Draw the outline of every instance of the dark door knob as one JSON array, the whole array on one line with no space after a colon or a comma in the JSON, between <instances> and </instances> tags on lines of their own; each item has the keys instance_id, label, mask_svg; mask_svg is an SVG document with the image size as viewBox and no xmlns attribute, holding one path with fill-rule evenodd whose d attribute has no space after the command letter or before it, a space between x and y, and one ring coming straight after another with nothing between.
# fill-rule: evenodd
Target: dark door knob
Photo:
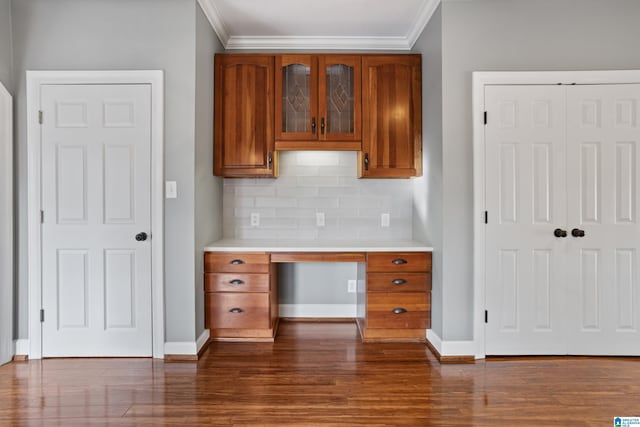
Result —
<instances>
[{"instance_id":1,"label":"dark door knob","mask_svg":"<svg viewBox=\"0 0 640 427\"><path fill-rule=\"evenodd\" d=\"M147 240L148 236L147 233L143 232L136 234L135 238L137 242L138 241L143 241Z\"/></svg>"},{"instance_id":2,"label":"dark door knob","mask_svg":"<svg viewBox=\"0 0 640 427\"><path fill-rule=\"evenodd\" d=\"M563 230L559 228L556 228L554 231L554 236L559 238L563 238L567 237L567 233L566 230Z\"/></svg>"},{"instance_id":3,"label":"dark door knob","mask_svg":"<svg viewBox=\"0 0 640 427\"><path fill-rule=\"evenodd\" d=\"M584 237L585 235L585 231L577 228L573 228L575 229L572 229L571 234L573 237Z\"/></svg>"}]
</instances>

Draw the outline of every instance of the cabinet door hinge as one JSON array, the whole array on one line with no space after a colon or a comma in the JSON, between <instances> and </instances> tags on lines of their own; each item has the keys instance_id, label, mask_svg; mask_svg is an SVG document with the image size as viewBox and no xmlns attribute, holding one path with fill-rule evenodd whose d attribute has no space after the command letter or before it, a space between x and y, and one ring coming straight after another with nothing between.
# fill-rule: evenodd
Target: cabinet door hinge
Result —
<instances>
[{"instance_id":1,"label":"cabinet door hinge","mask_svg":"<svg viewBox=\"0 0 640 427\"><path fill-rule=\"evenodd\" d=\"M44 212L42 209L40 212L40 217L41 223L44 223Z\"/></svg>"},{"instance_id":2,"label":"cabinet door hinge","mask_svg":"<svg viewBox=\"0 0 640 427\"><path fill-rule=\"evenodd\" d=\"M485 310L485 323L488 323L488 312L489 311Z\"/></svg>"},{"instance_id":3,"label":"cabinet door hinge","mask_svg":"<svg viewBox=\"0 0 640 427\"><path fill-rule=\"evenodd\" d=\"M43 124L43 112L44 111L40 110L38 112L38 120L39 124Z\"/></svg>"},{"instance_id":4,"label":"cabinet door hinge","mask_svg":"<svg viewBox=\"0 0 640 427\"><path fill-rule=\"evenodd\" d=\"M488 224L488 211L485 211L484 214L484 220L485 224Z\"/></svg>"},{"instance_id":5,"label":"cabinet door hinge","mask_svg":"<svg viewBox=\"0 0 640 427\"><path fill-rule=\"evenodd\" d=\"M41 309L40 312L40 322L44 322L44 309Z\"/></svg>"},{"instance_id":6,"label":"cabinet door hinge","mask_svg":"<svg viewBox=\"0 0 640 427\"><path fill-rule=\"evenodd\" d=\"M487 111L484 111L483 119L485 126L487 123Z\"/></svg>"}]
</instances>

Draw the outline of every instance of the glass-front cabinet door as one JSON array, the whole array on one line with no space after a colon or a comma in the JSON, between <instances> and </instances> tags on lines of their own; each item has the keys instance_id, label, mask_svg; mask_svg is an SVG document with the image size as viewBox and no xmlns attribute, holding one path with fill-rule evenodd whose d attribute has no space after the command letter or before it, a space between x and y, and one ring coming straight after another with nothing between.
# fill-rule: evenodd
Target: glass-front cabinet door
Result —
<instances>
[{"instance_id":1,"label":"glass-front cabinet door","mask_svg":"<svg viewBox=\"0 0 640 427\"><path fill-rule=\"evenodd\" d=\"M310 55L277 55L276 60L276 130L275 134L276 140L289 141L301 141L317 139L318 128L317 99L317 57Z\"/></svg>"},{"instance_id":2,"label":"glass-front cabinet door","mask_svg":"<svg viewBox=\"0 0 640 427\"><path fill-rule=\"evenodd\" d=\"M361 56L335 55L326 55L319 58L320 77L319 82L319 95L320 139L332 141L359 141L361 138L360 134L361 108Z\"/></svg>"},{"instance_id":3,"label":"glass-front cabinet door","mask_svg":"<svg viewBox=\"0 0 640 427\"><path fill-rule=\"evenodd\" d=\"M308 149L359 150L361 138L361 57L357 55L309 55L285 54L276 56L276 81L275 85L276 99L276 127L275 131L276 149Z\"/></svg>"}]
</instances>

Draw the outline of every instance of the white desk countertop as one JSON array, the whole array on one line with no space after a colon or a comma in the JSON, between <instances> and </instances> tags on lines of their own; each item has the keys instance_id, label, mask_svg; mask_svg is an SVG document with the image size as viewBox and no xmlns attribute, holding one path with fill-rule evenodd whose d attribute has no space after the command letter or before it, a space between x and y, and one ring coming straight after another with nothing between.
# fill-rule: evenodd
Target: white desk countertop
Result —
<instances>
[{"instance_id":1,"label":"white desk countertop","mask_svg":"<svg viewBox=\"0 0 640 427\"><path fill-rule=\"evenodd\" d=\"M298 241L292 240L285 241L267 240L255 240L223 239L214 242L204 247L204 252L430 252L434 249L421 242L415 241L332 241L302 240Z\"/></svg>"}]
</instances>

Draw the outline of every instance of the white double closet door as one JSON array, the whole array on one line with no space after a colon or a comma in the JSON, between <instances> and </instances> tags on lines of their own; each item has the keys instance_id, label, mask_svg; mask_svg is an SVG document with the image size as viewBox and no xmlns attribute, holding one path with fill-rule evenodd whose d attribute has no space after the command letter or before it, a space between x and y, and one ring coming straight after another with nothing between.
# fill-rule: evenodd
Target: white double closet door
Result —
<instances>
[{"instance_id":1,"label":"white double closet door","mask_svg":"<svg viewBox=\"0 0 640 427\"><path fill-rule=\"evenodd\" d=\"M543 354L609 355L640 355L640 151L640 84L613 84L609 85L576 85L486 86L485 99L488 120L485 127L486 207L487 211L485 280L487 320L485 335L486 355Z\"/></svg>"}]
</instances>

